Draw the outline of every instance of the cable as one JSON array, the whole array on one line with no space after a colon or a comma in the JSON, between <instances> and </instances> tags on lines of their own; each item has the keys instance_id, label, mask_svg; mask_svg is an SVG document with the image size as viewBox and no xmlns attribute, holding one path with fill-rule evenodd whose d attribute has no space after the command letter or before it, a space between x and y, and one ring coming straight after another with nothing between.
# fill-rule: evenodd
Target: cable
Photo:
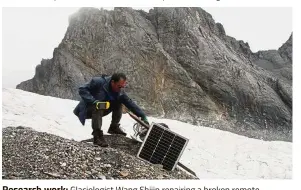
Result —
<instances>
[{"instance_id":1,"label":"cable","mask_svg":"<svg viewBox=\"0 0 301 190\"><path fill-rule=\"evenodd\" d=\"M143 130L143 126L142 126L138 123L136 123L133 125L133 129L135 133L133 134L137 137Z\"/></svg>"}]
</instances>

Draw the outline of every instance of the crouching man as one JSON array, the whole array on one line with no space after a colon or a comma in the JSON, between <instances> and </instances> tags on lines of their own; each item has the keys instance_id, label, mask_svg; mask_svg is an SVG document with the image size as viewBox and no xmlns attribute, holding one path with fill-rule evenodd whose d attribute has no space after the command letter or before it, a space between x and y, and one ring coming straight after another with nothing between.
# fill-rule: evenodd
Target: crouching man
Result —
<instances>
[{"instance_id":1,"label":"crouching man","mask_svg":"<svg viewBox=\"0 0 301 190\"><path fill-rule=\"evenodd\" d=\"M101 129L102 125L102 117L107 115L112 112L112 120L108 132L110 134L118 134L126 136L126 133L120 129L120 122L122 115L122 103L132 112L138 117L140 117L144 122L148 124L147 118L143 111L127 96L123 89L126 85L126 78L125 74L121 73L115 73L111 76L103 77L96 77L92 78L90 82L81 86L79 89L79 94L82 99L73 111L83 125L85 124L85 119L92 119L92 126L93 144L103 147L107 147L108 145L104 138L103 133Z\"/></svg>"}]
</instances>

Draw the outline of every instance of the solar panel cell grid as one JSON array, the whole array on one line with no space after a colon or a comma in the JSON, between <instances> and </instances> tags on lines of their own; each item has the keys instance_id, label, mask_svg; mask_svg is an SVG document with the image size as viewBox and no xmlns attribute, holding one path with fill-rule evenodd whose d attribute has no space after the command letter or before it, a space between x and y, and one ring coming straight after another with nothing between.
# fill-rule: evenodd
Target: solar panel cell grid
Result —
<instances>
[{"instance_id":1,"label":"solar panel cell grid","mask_svg":"<svg viewBox=\"0 0 301 190\"><path fill-rule=\"evenodd\" d=\"M163 127L158 124L153 124L149 131L147 136L138 153L138 157L148 161L154 164L162 164L164 169L169 170L173 170L179 159L189 140L173 132L168 129Z\"/></svg>"}]
</instances>

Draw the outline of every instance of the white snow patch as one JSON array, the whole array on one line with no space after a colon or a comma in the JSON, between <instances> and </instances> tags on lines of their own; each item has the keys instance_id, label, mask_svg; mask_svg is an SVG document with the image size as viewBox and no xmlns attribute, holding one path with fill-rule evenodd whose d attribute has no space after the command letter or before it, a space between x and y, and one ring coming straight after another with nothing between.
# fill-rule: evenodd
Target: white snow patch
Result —
<instances>
[{"instance_id":1,"label":"white snow patch","mask_svg":"<svg viewBox=\"0 0 301 190\"><path fill-rule=\"evenodd\" d=\"M161 119L149 117L150 122L165 123L174 131L188 138L189 142L181 158L181 162L196 172L199 178L239 179L255 179L264 178L268 179L285 178L292 179L292 143L287 142L275 141L270 142L249 138L220 130L200 126L196 126L175 120ZM2 127L6 127L11 126L15 127L20 126L30 127L38 131L51 133L62 137L79 141L90 138L92 130L91 125L91 121L87 120L85 126L82 126L77 117L73 114L73 110L78 103L77 101L56 98L48 96L44 96L16 89L2 89L2 108L3 112ZM132 127L135 122L126 114L124 114L121 121L122 129L123 127L129 136L134 133ZM106 133L111 120L111 114L103 118L103 129Z\"/></svg>"}]
</instances>

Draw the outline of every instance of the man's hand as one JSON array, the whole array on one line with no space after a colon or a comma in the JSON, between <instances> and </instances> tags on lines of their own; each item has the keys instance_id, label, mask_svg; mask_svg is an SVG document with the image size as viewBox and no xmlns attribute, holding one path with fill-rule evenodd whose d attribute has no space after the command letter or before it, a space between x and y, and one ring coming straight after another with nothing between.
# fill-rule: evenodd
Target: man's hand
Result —
<instances>
[{"instance_id":1,"label":"man's hand","mask_svg":"<svg viewBox=\"0 0 301 190\"><path fill-rule=\"evenodd\" d=\"M146 116L142 117L141 116L141 120L148 125L149 125L149 124L148 120Z\"/></svg>"}]
</instances>

